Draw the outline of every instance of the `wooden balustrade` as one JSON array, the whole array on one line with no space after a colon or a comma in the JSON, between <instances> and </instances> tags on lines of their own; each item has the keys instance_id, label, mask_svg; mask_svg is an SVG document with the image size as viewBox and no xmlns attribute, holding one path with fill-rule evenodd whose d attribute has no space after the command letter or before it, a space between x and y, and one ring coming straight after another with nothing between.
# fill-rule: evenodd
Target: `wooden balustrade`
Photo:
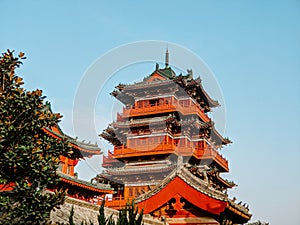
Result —
<instances>
[{"instance_id":1,"label":"wooden balustrade","mask_svg":"<svg viewBox=\"0 0 300 225\"><path fill-rule=\"evenodd\" d=\"M159 154L163 153L164 154L173 153L175 148L173 144L164 144L158 143L160 144L150 144L144 145L132 146L131 148L122 146L120 147L114 147L114 157L116 158L120 158L124 156L132 156L144 154L147 152L147 154Z\"/></svg>"},{"instance_id":2,"label":"wooden balustrade","mask_svg":"<svg viewBox=\"0 0 300 225\"><path fill-rule=\"evenodd\" d=\"M228 165L228 161L215 149L210 145L206 144L201 147L192 147L187 144L181 145L183 144L176 145L172 143L160 143L156 145L154 144L147 144L128 147L123 146L114 148L114 157L117 158L130 157L146 155L167 154L171 154L173 153L179 155L188 156L192 156L192 155L198 159L211 159L221 166L225 171L229 171Z\"/></svg>"},{"instance_id":3,"label":"wooden balustrade","mask_svg":"<svg viewBox=\"0 0 300 225\"><path fill-rule=\"evenodd\" d=\"M205 112L198 107L194 102L190 100L189 104L186 106L181 105L178 101L171 103L158 104L132 108L123 108L123 113L118 115L125 117L136 116L141 116L145 114L150 114L165 113L177 111L180 112L185 115L195 113L205 122L209 122L210 118L204 113Z\"/></svg>"},{"instance_id":4,"label":"wooden balustrade","mask_svg":"<svg viewBox=\"0 0 300 225\"><path fill-rule=\"evenodd\" d=\"M121 209L125 207L127 203L129 203L134 199L132 198L117 197L113 197L112 199L107 198L106 200L105 198L105 207L107 207L115 209ZM97 205L101 205L102 201L98 201Z\"/></svg>"}]
</instances>

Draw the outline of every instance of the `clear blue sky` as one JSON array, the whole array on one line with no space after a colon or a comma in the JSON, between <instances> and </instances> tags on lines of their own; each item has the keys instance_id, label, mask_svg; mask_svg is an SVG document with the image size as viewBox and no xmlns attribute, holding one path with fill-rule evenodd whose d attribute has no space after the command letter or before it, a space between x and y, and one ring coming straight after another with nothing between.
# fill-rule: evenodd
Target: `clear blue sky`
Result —
<instances>
[{"instance_id":1,"label":"clear blue sky","mask_svg":"<svg viewBox=\"0 0 300 225\"><path fill-rule=\"evenodd\" d=\"M61 112L64 116L61 126L66 133L72 134L72 104L78 86L85 71L97 58L113 48L131 42L147 40L158 40L179 44L189 49L201 57L211 68L222 90L226 105L227 127L224 135L234 140L231 146L221 151L229 159L231 171L227 177L235 181L240 186L230 194L249 204L254 220L266 221L273 225L287 224L292 225L300 224L300 182L299 178L300 166L300 118L300 28L300 1L293 0L281 1L177 1L127 1L53 1L24 1L0 0L1 20L0 51L4 52L7 48L25 52L28 58L19 72L25 79L27 89L41 88L51 103L54 111ZM79 173L88 174L95 173L94 168L99 166L98 159L81 166ZM99 115L97 129L102 130L111 119L109 115ZM148 75L155 66L148 63L141 71L135 71L138 76ZM107 91L111 91L116 84L123 81L121 77L110 82ZM94 140L94 137L78 137ZM159 57L164 53L158 52ZM111 99L107 93L107 99Z\"/></svg>"}]
</instances>

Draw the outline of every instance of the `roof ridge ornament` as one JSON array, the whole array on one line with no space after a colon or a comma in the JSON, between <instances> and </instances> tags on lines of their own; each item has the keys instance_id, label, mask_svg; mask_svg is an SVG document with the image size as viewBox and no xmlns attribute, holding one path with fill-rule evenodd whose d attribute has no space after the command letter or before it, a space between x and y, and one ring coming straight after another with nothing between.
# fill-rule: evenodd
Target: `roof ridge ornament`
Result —
<instances>
[{"instance_id":1,"label":"roof ridge ornament","mask_svg":"<svg viewBox=\"0 0 300 225\"><path fill-rule=\"evenodd\" d=\"M178 155L177 161L177 165L179 167L177 167L179 171L184 165L183 158L183 156L182 155Z\"/></svg>"},{"instance_id":2,"label":"roof ridge ornament","mask_svg":"<svg viewBox=\"0 0 300 225\"><path fill-rule=\"evenodd\" d=\"M193 77L193 73L192 69L187 69L187 74L191 80Z\"/></svg>"},{"instance_id":3,"label":"roof ridge ornament","mask_svg":"<svg viewBox=\"0 0 300 225\"><path fill-rule=\"evenodd\" d=\"M168 68L169 66L169 54L168 47L166 48L165 59L165 68Z\"/></svg>"}]
</instances>

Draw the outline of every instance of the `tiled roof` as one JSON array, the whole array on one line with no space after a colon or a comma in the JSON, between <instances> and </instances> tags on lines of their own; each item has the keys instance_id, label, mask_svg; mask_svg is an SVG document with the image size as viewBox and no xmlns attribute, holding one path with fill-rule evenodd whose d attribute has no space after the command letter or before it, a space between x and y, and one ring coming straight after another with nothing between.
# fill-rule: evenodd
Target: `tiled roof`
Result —
<instances>
[{"instance_id":1,"label":"tiled roof","mask_svg":"<svg viewBox=\"0 0 300 225\"><path fill-rule=\"evenodd\" d=\"M150 198L167 186L171 181L177 177L181 179L189 185L198 191L212 198L219 200L228 202L227 208L235 213L237 213L243 217L249 220L251 216L248 208L243 205L234 203L234 201L228 198L228 195L220 191L216 190L212 187L205 181L199 178L194 175L186 168L184 164L179 164L176 169L175 169L163 180L155 187L150 191L140 196L135 200L137 203L142 202Z\"/></svg>"},{"instance_id":2,"label":"tiled roof","mask_svg":"<svg viewBox=\"0 0 300 225\"><path fill-rule=\"evenodd\" d=\"M111 175L120 175L125 176L131 174L157 173L159 173L167 171L171 171L175 169L176 167L177 166L173 164L171 165L165 165L147 166L137 166L129 168L124 167L111 169L105 171L104 174Z\"/></svg>"},{"instance_id":3,"label":"tiled roof","mask_svg":"<svg viewBox=\"0 0 300 225\"><path fill-rule=\"evenodd\" d=\"M226 201L227 199L227 195L210 187L209 187L208 183L207 183L199 178L190 173L184 166L185 165L178 165L176 169L174 169L172 173L171 173L151 191L144 194L137 198L136 201L139 202L143 201L149 198L154 195L161 190L171 182L177 176L183 180L195 189L206 195L219 200Z\"/></svg>"},{"instance_id":4,"label":"tiled roof","mask_svg":"<svg viewBox=\"0 0 300 225\"><path fill-rule=\"evenodd\" d=\"M45 127L47 128L44 128L48 133L55 137L62 138L66 138L68 142L70 142L73 146L81 151L88 153L97 154L101 154L100 149L97 144L93 144L89 143L81 142L65 134L61 133L54 132L52 129Z\"/></svg>"},{"instance_id":5,"label":"tiled roof","mask_svg":"<svg viewBox=\"0 0 300 225\"><path fill-rule=\"evenodd\" d=\"M135 90L142 90L142 88L155 88L160 86L161 90L163 90L162 85L169 85L178 86L178 85L186 91L186 93L196 100L202 99L208 110L209 107L215 107L219 106L218 101L213 100L204 89L201 82L201 78L194 79L191 70L189 70L187 75L181 75L183 74L178 75L170 68L172 67L167 67L163 69L158 69L154 71L151 75L145 78L142 82L138 82L131 84L125 85L127 84L119 84L116 88L111 94L120 100L124 103L134 101L134 94L133 94ZM155 81L147 82L147 79L157 73L167 79L165 80L159 80ZM197 93L196 94L191 93Z\"/></svg>"},{"instance_id":6,"label":"tiled roof","mask_svg":"<svg viewBox=\"0 0 300 225\"><path fill-rule=\"evenodd\" d=\"M171 79L175 77L176 75L176 74L172 68L171 67L167 67L163 69L159 69L157 72L161 75L169 79Z\"/></svg>"},{"instance_id":7,"label":"tiled roof","mask_svg":"<svg viewBox=\"0 0 300 225\"><path fill-rule=\"evenodd\" d=\"M113 191L113 188L108 184L103 184L99 183L97 184L93 184L89 182L72 177L60 172L57 172L60 177L61 177L63 182L69 183L73 185L80 186L78 187L83 187L94 191L98 191L102 192L105 191Z\"/></svg>"}]
</instances>

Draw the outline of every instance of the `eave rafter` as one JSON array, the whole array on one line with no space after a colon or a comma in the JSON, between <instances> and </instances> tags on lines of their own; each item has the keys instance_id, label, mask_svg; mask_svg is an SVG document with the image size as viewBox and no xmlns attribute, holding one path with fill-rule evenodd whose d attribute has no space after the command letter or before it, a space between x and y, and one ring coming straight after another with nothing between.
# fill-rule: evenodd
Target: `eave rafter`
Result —
<instances>
[{"instance_id":1,"label":"eave rafter","mask_svg":"<svg viewBox=\"0 0 300 225\"><path fill-rule=\"evenodd\" d=\"M114 145L115 146L120 146L124 144L126 144L126 137L120 133L119 132L117 133L115 129L112 125L113 124L109 124L109 126L105 129L103 131L99 136L103 138Z\"/></svg>"}]
</instances>

